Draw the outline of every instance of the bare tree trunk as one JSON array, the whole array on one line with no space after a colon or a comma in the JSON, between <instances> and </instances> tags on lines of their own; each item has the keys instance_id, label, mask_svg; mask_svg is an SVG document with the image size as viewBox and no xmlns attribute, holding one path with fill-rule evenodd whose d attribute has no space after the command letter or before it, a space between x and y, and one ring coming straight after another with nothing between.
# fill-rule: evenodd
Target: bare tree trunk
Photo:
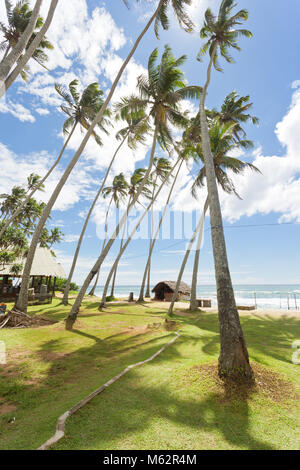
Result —
<instances>
[{"instance_id":1,"label":"bare tree trunk","mask_svg":"<svg viewBox=\"0 0 300 470\"><path fill-rule=\"evenodd\" d=\"M205 164L210 213L210 219L215 269L220 327L221 352L219 358L219 373L220 377L230 377L234 378L243 376L248 379L253 377L253 373L250 366L248 353L236 305L228 263L220 203L215 173L213 157L211 150L209 133L205 109L205 102L208 88L210 81L212 65L217 49L217 45L213 51L207 73L207 80L204 87L200 103L200 116L201 124L202 146Z\"/></svg>"},{"instance_id":2,"label":"bare tree trunk","mask_svg":"<svg viewBox=\"0 0 300 470\"><path fill-rule=\"evenodd\" d=\"M114 81L111 89L99 112L96 116L68 167L67 168L60 182L47 205L42 216L34 234L27 259L24 267L22 284L16 307L25 312L27 310L28 294L28 288L31 268L35 252L38 242L40 234L54 204L70 174L84 150L89 139L93 133L96 126L101 120L116 89L120 79L123 73L135 52L142 39L150 27L157 15L162 5L164 0L161 0L155 12L150 19L135 43L128 56L122 65ZM79 309L84 295L80 292L73 306L72 312ZM98 268L94 271L93 271L89 280L88 284L84 283L84 293L85 293L88 286L98 270ZM112 244L113 244L113 240L107 248L107 250L103 255L104 259ZM38 0L36 1L41 3L42 0ZM99 266L102 265L100 261Z\"/></svg>"},{"instance_id":3,"label":"bare tree trunk","mask_svg":"<svg viewBox=\"0 0 300 470\"><path fill-rule=\"evenodd\" d=\"M201 217L195 230L190 241L184 257L178 277L174 293L169 307L168 314L170 316L174 315L173 314L174 305L178 296L180 285L186 265L196 237L198 233L203 222L202 221L202 217Z\"/></svg>"},{"instance_id":4,"label":"bare tree trunk","mask_svg":"<svg viewBox=\"0 0 300 470\"><path fill-rule=\"evenodd\" d=\"M151 250L151 249L154 231L154 208L152 205L151 212L151 234L149 244L149 254ZM150 258L150 262L148 266L147 281L147 287L145 296L146 298L150 298L150 285L151 265L151 256ZM154 194L157 181L157 178L156 178L153 186L152 199L154 196Z\"/></svg>"},{"instance_id":5,"label":"bare tree trunk","mask_svg":"<svg viewBox=\"0 0 300 470\"><path fill-rule=\"evenodd\" d=\"M0 63L0 97L4 96L5 90L5 81L11 69L14 65L18 61L26 47L35 29L37 21L39 16L41 6L43 0L37 0L34 7L30 20L26 28L15 47L11 51L4 60Z\"/></svg>"},{"instance_id":6,"label":"bare tree trunk","mask_svg":"<svg viewBox=\"0 0 300 470\"><path fill-rule=\"evenodd\" d=\"M72 329L73 325L77 318L81 304L87 289L92 280L97 273L120 231L127 219L128 214L124 214L121 220L117 226L113 234L100 255L86 279L76 299L66 320L66 329ZM138 200L142 192L144 186L149 177L153 164L155 152L158 133L158 125L156 125L154 131L152 148L149 162L149 166L140 184L136 194L133 199L130 208L133 207Z\"/></svg>"},{"instance_id":7,"label":"bare tree trunk","mask_svg":"<svg viewBox=\"0 0 300 470\"><path fill-rule=\"evenodd\" d=\"M190 310L196 310L198 306L196 296L197 298L197 284L198 276L199 262L201 245L203 237L204 224L205 220L206 213L208 209L208 199L206 199L206 200L201 220L202 220L202 222L199 231L195 255L193 273L191 291L190 306Z\"/></svg>"},{"instance_id":8,"label":"bare tree trunk","mask_svg":"<svg viewBox=\"0 0 300 470\"><path fill-rule=\"evenodd\" d=\"M95 291L97 287L99 279L100 273L100 267L99 270L98 270L94 285L93 286L91 290L88 295L90 296L94 296L95 295Z\"/></svg>"},{"instance_id":9,"label":"bare tree trunk","mask_svg":"<svg viewBox=\"0 0 300 470\"><path fill-rule=\"evenodd\" d=\"M176 182L183 163L183 160L182 160L177 172L170 190L169 193L162 215L161 215L157 229L153 237L152 236L153 240L151 240L151 244L145 268L139 296L138 302L143 302L144 300L144 291L146 279L149 272L151 261L153 250L163 221L170 201ZM176 164L176 166L179 162L179 158ZM149 286L149 290L150 292L150 288Z\"/></svg>"},{"instance_id":10,"label":"bare tree trunk","mask_svg":"<svg viewBox=\"0 0 300 470\"><path fill-rule=\"evenodd\" d=\"M113 279L112 281L111 292L110 296L113 297L114 295L115 284L118 267L118 264L115 269ZM125 234L127 223L125 223L124 226L121 243L120 244L120 251L122 251L125 235ZM127 209L127 219L128 217L128 207Z\"/></svg>"},{"instance_id":11,"label":"bare tree trunk","mask_svg":"<svg viewBox=\"0 0 300 470\"><path fill-rule=\"evenodd\" d=\"M82 243L86 230L89 221L96 204L101 194L108 177L110 171L117 155L126 140L128 133L124 138L121 143L116 150L113 156L104 178L102 182L101 186L91 206L84 223L76 249L73 260L69 275L67 280L66 287L64 291L64 296L62 302L64 305L68 305L68 297L71 283L74 272L77 262Z\"/></svg>"},{"instance_id":12,"label":"bare tree trunk","mask_svg":"<svg viewBox=\"0 0 300 470\"><path fill-rule=\"evenodd\" d=\"M10 44L9 43L6 49L3 57L0 63L2 63L6 58L9 52L10 48Z\"/></svg>"},{"instance_id":13,"label":"bare tree trunk","mask_svg":"<svg viewBox=\"0 0 300 470\"><path fill-rule=\"evenodd\" d=\"M100 310L105 307L107 292L109 285L111 279L115 270L115 268L118 264L122 256L129 244L138 228L149 211L160 193L164 185L167 181L171 175L175 168L178 162L178 160L170 171L162 183L156 194L142 215L131 233L126 242L115 261L108 276L104 289L102 297L102 300L100 304L99 309Z\"/></svg>"},{"instance_id":14,"label":"bare tree trunk","mask_svg":"<svg viewBox=\"0 0 300 470\"><path fill-rule=\"evenodd\" d=\"M147 284L146 289L145 298L151 298L150 288L151 280L151 257L149 261L149 266L147 276Z\"/></svg>"},{"instance_id":15,"label":"bare tree trunk","mask_svg":"<svg viewBox=\"0 0 300 470\"><path fill-rule=\"evenodd\" d=\"M16 218L29 201L33 196L41 187L48 178L52 173L60 161L64 153L75 130L78 123L75 123L57 159L47 173L40 181L36 187L29 193L25 199L18 207L14 212L11 217L7 220L0 232L0 239L4 233L9 226Z\"/></svg>"},{"instance_id":16,"label":"bare tree trunk","mask_svg":"<svg viewBox=\"0 0 300 470\"><path fill-rule=\"evenodd\" d=\"M39 46L42 40L46 34L52 22L56 8L58 4L58 0L52 0L50 6L46 20L40 31L37 34L35 38L30 45L24 54L18 62L15 68L5 80L5 91L7 91L14 82L26 65L33 55L35 51ZM2 95L0 91L0 99Z\"/></svg>"}]
</instances>

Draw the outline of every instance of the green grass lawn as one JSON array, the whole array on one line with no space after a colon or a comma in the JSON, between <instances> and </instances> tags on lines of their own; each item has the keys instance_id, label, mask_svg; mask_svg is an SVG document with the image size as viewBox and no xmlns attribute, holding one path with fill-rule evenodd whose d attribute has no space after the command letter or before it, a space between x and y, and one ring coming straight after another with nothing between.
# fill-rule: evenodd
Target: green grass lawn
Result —
<instances>
[{"instance_id":1,"label":"green grass lawn","mask_svg":"<svg viewBox=\"0 0 300 470\"><path fill-rule=\"evenodd\" d=\"M66 428L66 437L56 445L54 449L300 449L300 417L300 367L291 363L291 343L300 337L300 319L282 317L277 319L267 316L243 315L241 319L252 362L259 364L258 370L268 372L259 377L260 384L257 390L247 392L233 391L229 393L216 378L215 367L219 350L218 317L213 313L196 314L188 317L175 316L181 336L177 341L152 362L132 370L68 420ZM166 310L144 305L115 304L103 313L98 312L94 299L84 302L79 320L72 332L65 331L63 320L69 309L61 305L57 298L51 306L31 307L30 312L58 321L55 325L34 329L0 330L0 340L6 342L8 364L0 366L0 449L36 449L54 433L57 417L130 364L145 360L173 338L174 334L163 327ZM155 328L146 328L155 323Z\"/></svg>"}]
</instances>

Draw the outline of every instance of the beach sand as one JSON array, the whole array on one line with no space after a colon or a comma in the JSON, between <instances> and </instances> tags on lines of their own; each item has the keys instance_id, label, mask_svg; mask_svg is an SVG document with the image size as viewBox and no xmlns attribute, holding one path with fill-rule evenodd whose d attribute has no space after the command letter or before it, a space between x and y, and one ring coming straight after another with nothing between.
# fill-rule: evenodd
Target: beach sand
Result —
<instances>
[{"instance_id":1,"label":"beach sand","mask_svg":"<svg viewBox=\"0 0 300 470\"><path fill-rule=\"evenodd\" d=\"M277 318L283 317L298 318L300 321L300 310L290 309L292 310L280 309L255 309L257 310L247 311L239 310L240 316L251 316L264 317L262 316ZM170 305L170 302L162 301L156 301L145 299L145 303L149 303L153 308L159 308L168 309ZM181 310L186 311L189 306L189 302L175 302L175 310ZM215 305L211 308L202 308L201 311L209 313L217 313L217 309ZM112 303L123 303L129 300L125 298L114 302Z\"/></svg>"}]
</instances>

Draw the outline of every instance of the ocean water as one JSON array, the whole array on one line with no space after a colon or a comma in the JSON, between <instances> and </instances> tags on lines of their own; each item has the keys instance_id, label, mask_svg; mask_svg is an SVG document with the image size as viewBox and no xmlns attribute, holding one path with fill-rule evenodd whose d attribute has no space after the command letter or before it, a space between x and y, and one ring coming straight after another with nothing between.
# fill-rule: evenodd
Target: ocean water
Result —
<instances>
[{"instance_id":1,"label":"ocean water","mask_svg":"<svg viewBox=\"0 0 300 470\"><path fill-rule=\"evenodd\" d=\"M257 308L270 309L288 309L295 310L296 308L300 309L300 285L235 285L234 288L237 305L244 305L246 306L255 305L255 296ZM214 285L199 285L197 288L197 296L200 298L207 298L211 299L213 305L217 305L216 286ZM127 298L130 292L134 293L135 299L139 294L140 286L136 285L128 285L126 286L118 286L115 290L115 296ZM96 295L101 296L103 288L100 285L96 290Z\"/></svg>"}]
</instances>

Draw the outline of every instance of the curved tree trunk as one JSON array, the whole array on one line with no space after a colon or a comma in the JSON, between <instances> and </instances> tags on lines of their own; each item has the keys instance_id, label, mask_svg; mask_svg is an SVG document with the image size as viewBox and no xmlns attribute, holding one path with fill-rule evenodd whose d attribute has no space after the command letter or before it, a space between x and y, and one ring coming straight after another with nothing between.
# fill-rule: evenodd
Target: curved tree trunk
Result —
<instances>
[{"instance_id":1,"label":"curved tree trunk","mask_svg":"<svg viewBox=\"0 0 300 470\"><path fill-rule=\"evenodd\" d=\"M98 270L94 285L93 286L91 290L88 295L90 296L94 296L95 295L95 291L97 287L99 279L100 273L100 267L99 270Z\"/></svg>"},{"instance_id":2,"label":"curved tree trunk","mask_svg":"<svg viewBox=\"0 0 300 470\"><path fill-rule=\"evenodd\" d=\"M146 289L145 298L151 298L150 286L151 282L151 257L149 261L149 266L147 276L147 280Z\"/></svg>"},{"instance_id":3,"label":"curved tree trunk","mask_svg":"<svg viewBox=\"0 0 300 470\"><path fill-rule=\"evenodd\" d=\"M87 289L92 280L97 273L111 248L123 225L127 221L128 214L124 214L121 220L117 226L113 234L100 255L86 279L76 299L66 320L66 329L72 329L73 325L77 318L81 304ZM149 166L140 184L136 194L133 199L130 208L133 207L138 200L141 194L147 180L148 180L153 164L155 152L158 133L158 125L156 125L154 131L152 148L149 162Z\"/></svg>"},{"instance_id":4,"label":"curved tree trunk","mask_svg":"<svg viewBox=\"0 0 300 470\"><path fill-rule=\"evenodd\" d=\"M152 243L154 231L154 208L152 205L151 212L151 234L149 244L149 254L150 254ZM150 258L150 262L148 266L147 281L147 287L145 296L146 298L150 298L150 285L151 265L151 256ZM153 192L152 195L152 199L154 196L154 194L157 181L157 179L156 177L154 184Z\"/></svg>"},{"instance_id":5,"label":"curved tree trunk","mask_svg":"<svg viewBox=\"0 0 300 470\"><path fill-rule=\"evenodd\" d=\"M104 248L106 243L108 230L108 226L107 221L108 223L108 217L109 213L113 198L113 195L110 200L110 202L108 208L106 212L105 223L105 234L102 246L101 253L103 252ZM100 273L100 267L99 267L95 281L93 286L88 295L90 296L94 296L95 295L95 291L97 287L99 279Z\"/></svg>"},{"instance_id":6,"label":"curved tree trunk","mask_svg":"<svg viewBox=\"0 0 300 470\"><path fill-rule=\"evenodd\" d=\"M144 292L147 274L149 278L149 274L150 268L152 255L155 244L163 221L170 201L176 182L183 163L183 160L182 160L177 172L170 190L169 193L162 215L161 215L157 229L153 238L153 242L151 239L151 244L148 257L145 268L139 296L138 302L143 302L144 300ZM176 165L180 162L179 161L178 159ZM150 288L149 286L149 290L150 292Z\"/></svg>"},{"instance_id":7,"label":"curved tree trunk","mask_svg":"<svg viewBox=\"0 0 300 470\"><path fill-rule=\"evenodd\" d=\"M110 296L113 297L114 295L115 284L118 267L118 264L114 272L112 283ZM126 229L127 224L127 220L124 225L124 226L121 243L120 244L120 251L122 251L123 246L124 242ZM128 207L127 209L127 219L128 217Z\"/></svg>"},{"instance_id":8,"label":"curved tree trunk","mask_svg":"<svg viewBox=\"0 0 300 470\"><path fill-rule=\"evenodd\" d=\"M4 233L9 226L16 218L29 201L33 196L41 187L48 178L52 173L60 161L64 153L75 130L78 123L75 123L57 159L55 162L46 174L40 181L36 187L29 193L25 199L18 207L14 212L11 217L7 220L0 232L0 238Z\"/></svg>"},{"instance_id":9,"label":"curved tree trunk","mask_svg":"<svg viewBox=\"0 0 300 470\"><path fill-rule=\"evenodd\" d=\"M46 207L34 234L24 269L22 283L20 292L16 307L26 313L28 298L28 289L31 269L34 256L40 234L55 202L70 174L84 150L89 139L93 133L96 126L101 120L116 89L120 79L123 73L135 52L142 39L150 27L157 15L162 5L164 0L161 0L155 12L150 19L135 43L128 56L122 65L114 81L111 89L99 112L96 116L68 167L67 168L61 180L49 201ZM84 294L80 293L79 294L74 304L72 311L79 310ZM93 270L89 282L87 279L83 289L85 293L88 286L98 270L98 267L94 272ZM107 251L103 255L103 260L113 243L113 242L107 247ZM0 80L0 87L1 85L1 78ZM39 1L41 4L41 0L36 0Z\"/></svg>"},{"instance_id":10,"label":"curved tree trunk","mask_svg":"<svg viewBox=\"0 0 300 470\"><path fill-rule=\"evenodd\" d=\"M26 47L35 29L36 25L40 12L41 5L43 0L37 0L33 9L31 17L29 22L26 28L15 47L11 51L4 60L0 63L0 99L5 93L5 81L11 69L14 65L18 61Z\"/></svg>"},{"instance_id":11,"label":"curved tree trunk","mask_svg":"<svg viewBox=\"0 0 300 470\"><path fill-rule=\"evenodd\" d=\"M9 43L6 49L3 57L0 63L2 63L6 58L9 52L10 48L10 44Z\"/></svg>"},{"instance_id":12,"label":"curved tree trunk","mask_svg":"<svg viewBox=\"0 0 300 470\"><path fill-rule=\"evenodd\" d=\"M160 193L164 185L171 175L175 168L178 162L174 166L170 171L162 183L156 194L142 215L131 233L126 242L115 261L108 276L104 289L102 297L102 300L100 304L99 309L100 310L105 307L106 297L110 282L116 267L118 264L122 256L129 244L138 228L149 211Z\"/></svg>"},{"instance_id":13,"label":"curved tree trunk","mask_svg":"<svg viewBox=\"0 0 300 470\"><path fill-rule=\"evenodd\" d=\"M77 245L69 275L67 281L62 302L64 305L68 305L68 297L71 283L74 272L78 258L83 239L86 231L87 226L93 211L98 200L101 194L108 177L109 173L117 155L126 140L128 133L124 138L121 143L116 150L113 156L104 178L102 182L101 186L91 206L84 223ZM95 288L91 289L95 291Z\"/></svg>"},{"instance_id":14,"label":"curved tree trunk","mask_svg":"<svg viewBox=\"0 0 300 470\"><path fill-rule=\"evenodd\" d=\"M197 243L194 262L193 273L191 291L190 306L190 310L196 310L198 306L196 296L197 298L197 284L198 276L199 262L201 245L203 238L203 234L205 218L208 208L208 199L206 199L206 200L202 216L202 223L200 227Z\"/></svg>"},{"instance_id":15,"label":"curved tree trunk","mask_svg":"<svg viewBox=\"0 0 300 470\"><path fill-rule=\"evenodd\" d=\"M211 150L209 132L205 109L205 103L207 91L210 81L212 65L217 49L217 45L212 53L207 74L207 80L202 95L200 103L200 112L202 144L206 173L210 212L210 220L215 269L220 327L221 350L219 358L219 376L224 377L229 376L234 378L243 376L248 379L253 377L253 373L250 366L248 353L236 305L228 263L220 203L215 173L213 157Z\"/></svg>"},{"instance_id":16,"label":"curved tree trunk","mask_svg":"<svg viewBox=\"0 0 300 470\"><path fill-rule=\"evenodd\" d=\"M14 82L26 65L33 55L35 51L38 47L46 34L52 22L56 8L58 4L58 0L52 0L49 9L47 17L45 22L41 29L37 34L35 38L30 45L24 54L18 62L15 68L5 80L5 91L7 91ZM0 98L2 96L0 92Z\"/></svg>"},{"instance_id":17,"label":"curved tree trunk","mask_svg":"<svg viewBox=\"0 0 300 470\"><path fill-rule=\"evenodd\" d=\"M174 305L178 296L180 285L186 265L196 237L203 223L203 218L204 218L203 214L201 218L199 221L190 241L183 260L178 277L175 289L170 306L169 305L168 315L172 317L173 313ZM207 202L207 200L205 204L206 206Z\"/></svg>"}]
</instances>

